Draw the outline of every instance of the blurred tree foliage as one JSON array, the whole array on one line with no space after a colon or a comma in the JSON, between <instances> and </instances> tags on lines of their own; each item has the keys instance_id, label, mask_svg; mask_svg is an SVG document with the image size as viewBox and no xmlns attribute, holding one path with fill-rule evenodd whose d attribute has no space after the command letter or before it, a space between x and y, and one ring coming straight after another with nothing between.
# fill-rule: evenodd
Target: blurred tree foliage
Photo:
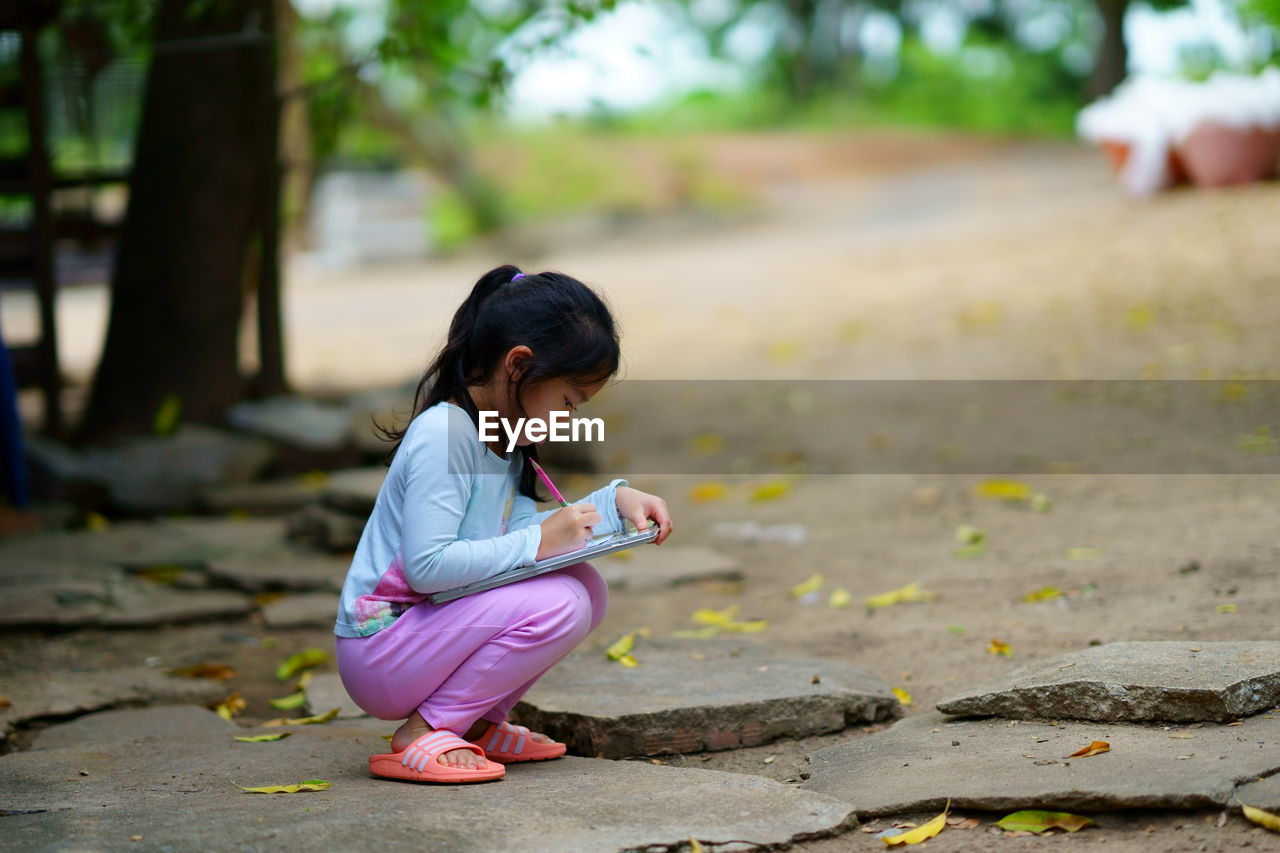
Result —
<instances>
[{"instance_id":1,"label":"blurred tree foliage","mask_svg":"<svg viewBox=\"0 0 1280 853\"><path fill-rule=\"evenodd\" d=\"M241 375L238 341L246 294L257 291L258 324L279 324L278 269L281 163L282 113L300 98L308 104L309 163L333 153L358 115L457 188L482 228L501 224L500 207L469 167L455 118L460 107L484 107L510 78L507 62L495 50L505 38L538 18L539 35L514 53L554 43L580 24L614 7L616 0L570 0L549 4L526 0L481 5L463 0L389 0L379 32L357 44L343 26L351 13L342 5L316 27L298 18L286 0L68 0L64 20L90 14L137 45L149 64L130 182L129 202L112 277L110 317L104 349L76 439L89 444L149 432L158 409L176 396L187 420L218 423L227 407L251 394L283 391L283 367L277 356L266 380L267 346L280 351L279 335L262 337L264 370L255 378Z\"/></svg>"}]
</instances>

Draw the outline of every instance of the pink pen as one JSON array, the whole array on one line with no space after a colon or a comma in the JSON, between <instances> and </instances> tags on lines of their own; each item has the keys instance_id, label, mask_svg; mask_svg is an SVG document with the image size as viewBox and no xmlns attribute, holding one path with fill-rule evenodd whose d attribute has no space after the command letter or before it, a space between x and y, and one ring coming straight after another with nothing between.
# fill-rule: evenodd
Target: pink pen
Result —
<instances>
[{"instance_id":1,"label":"pink pen","mask_svg":"<svg viewBox=\"0 0 1280 853\"><path fill-rule=\"evenodd\" d=\"M552 482L549 477L539 464L534 459L529 460L536 472L551 491L562 507L567 507L569 504Z\"/></svg>"}]
</instances>

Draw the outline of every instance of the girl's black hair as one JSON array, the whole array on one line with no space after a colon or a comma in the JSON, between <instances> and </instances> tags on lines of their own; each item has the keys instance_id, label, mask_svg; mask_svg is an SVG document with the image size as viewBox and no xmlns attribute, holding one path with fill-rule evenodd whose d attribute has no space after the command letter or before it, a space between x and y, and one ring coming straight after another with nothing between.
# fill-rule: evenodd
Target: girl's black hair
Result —
<instances>
[{"instance_id":1,"label":"girl's black hair","mask_svg":"<svg viewBox=\"0 0 1280 853\"><path fill-rule=\"evenodd\" d=\"M607 305L591 288L571 276L552 271L523 275L513 282L520 269L505 264L483 274L453 317L446 341L417 384L410 421L426 409L453 397L479 427L479 414L467 385L487 383L502 358L514 346L527 345L533 354L524 360L512 394L522 417L526 416L522 396L526 388L555 377L586 386L611 378L619 369L620 347L615 322ZM520 447L526 460L520 475L519 492L537 501L545 500L536 493L538 479L528 460L538 460L536 443ZM389 464L409 426L398 429L385 428L375 422L375 429L394 444L386 459Z\"/></svg>"}]
</instances>

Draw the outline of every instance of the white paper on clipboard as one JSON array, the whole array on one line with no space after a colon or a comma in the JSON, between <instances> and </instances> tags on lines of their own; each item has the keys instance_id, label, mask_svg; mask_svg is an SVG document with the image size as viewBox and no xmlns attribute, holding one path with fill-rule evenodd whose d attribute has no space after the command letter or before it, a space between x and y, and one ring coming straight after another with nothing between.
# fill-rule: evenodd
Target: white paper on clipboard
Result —
<instances>
[{"instance_id":1,"label":"white paper on clipboard","mask_svg":"<svg viewBox=\"0 0 1280 853\"><path fill-rule=\"evenodd\" d=\"M628 533L621 532L598 537L583 548L536 562L530 565L520 567L459 587L430 594L426 600L433 604L438 604L470 594L538 575L597 557L603 556L653 541L660 531L660 526L651 520L647 529Z\"/></svg>"}]
</instances>

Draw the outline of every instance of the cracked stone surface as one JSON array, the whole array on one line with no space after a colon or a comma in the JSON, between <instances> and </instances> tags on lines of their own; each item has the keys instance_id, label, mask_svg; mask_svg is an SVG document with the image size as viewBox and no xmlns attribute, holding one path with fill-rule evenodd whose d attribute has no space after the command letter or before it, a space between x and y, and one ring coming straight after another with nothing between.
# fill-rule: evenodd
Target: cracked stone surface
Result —
<instances>
[{"instance_id":1,"label":"cracked stone surface","mask_svg":"<svg viewBox=\"0 0 1280 853\"><path fill-rule=\"evenodd\" d=\"M634 651L640 665L632 669L608 660L602 652L575 652L553 668L534 685L512 712L520 722L568 744L571 753L609 758L728 749L763 744L784 736L799 738L842 729L853 724L889 719L901 711L888 685L868 671L839 660L787 654L753 642L717 638L703 641L639 640Z\"/></svg>"},{"instance_id":2,"label":"cracked stone surface","mask_svg":"<svg viewBox=\"0 0 1280 853\"><path fill-rule=\"evenodd\" d=\"M0 691L12 704L0 710L0 725L6 735L17 725L44 718L65 717L122 706L167 703L209 703L223 698L228 691L224 684L216 680L168 676L162 670L145 667L130 667L104 671L78 672L26 673L4 677Z\"/></svg>"},{"instance_id":3,"label":"cracked stone surface","mask_svg":"<svg viewBox=\"0 0 1280 853\"><path fill-rule=\"evenodd\" d=\"M1246 719L1238 725L1165 726L1130 723L1015 721L996 719L956 719L933 711L903 719L881 733L817 751L813 756L802 788L849 801L860 817L940 810L949 797L953 808L997 811L1023 809L1099 811L1139 808L1201 809L1231 805L1237 785L1280 770L1280 714L1266 713ZM1067 756L1095 741L1108 741L1111 751L1081 759Z\"/></svg>"},{"instance_id":4,"label":"cracked stone surface","mask_svg":"<svg viewBox=\"0 0 1280 853\"><path fill-rule=\"evenodd\" d=\"M950 715L995 716L1018 719L1065 718L1105 721L1116 720L1153 720L1183 722L1233 720L1280 704L1280 642L1221 642L1153 641L1113 643L1089 648L1025 666L938 702L937 709Z\"/></svg>"},{"instance_id":5,"label":"cracked stone surface","mask_svg":"<svg viewBox=\"0 0 1280 853\"><path fill-rule=\"evenodd\" d=\"M639 547L600 559L594 563L606 579L611 589L641 590L666 588L682 584L706 580L733 582L744 580L738 561L713 549L701 546L673 546L665 544L659 547Z\"/></svg>"},{"instance_id":6,"label":"cracked stone surface","mask_svg":"<svg viewBox=\"0 0 1280 853\"><path fill-rule=\"evenodd\" d=\"M1264 778L1242 784L1236 788L1234 804L1251 806L1275 813L1280 811L1280 772Z\"/></svg>"},{"instance_id":7,"label":"cracked stone surface","mask_svg":"<svg viewBox=\"0 0 1280 853\"><path fill-rule=\"evenodd\" d=\"M743 850L841 833L856 825L847 803L756 776L634 762L568 757L552 761L510 765L505 779L484 784L432 786L375 779L368 774L367 755L385 751L382 721L362 720L292 727L290 738L268 743L239 743L216 722L173 713L161 724L153 711L144 720L130 724L125 713L110 719L123 735L106 743L92 735L90 720L78 721L80 732L53 736L49 747L0 756L0 802L8 844L26 850L125 848L136 834L138 849L186 848L197 832L204 850L364 849L372 833L392 848L420 847L426 838L435 851L609 851L678 844L694 837L706 845L737 841L716 850ZM247 794L227 780L247 786L296 782L316 777L333 783L325 791L287 795ZM155 734L142 733L147 722L158 727ZM244 735L279 729L240 729Z\"/></svg>"}]
</instances>

